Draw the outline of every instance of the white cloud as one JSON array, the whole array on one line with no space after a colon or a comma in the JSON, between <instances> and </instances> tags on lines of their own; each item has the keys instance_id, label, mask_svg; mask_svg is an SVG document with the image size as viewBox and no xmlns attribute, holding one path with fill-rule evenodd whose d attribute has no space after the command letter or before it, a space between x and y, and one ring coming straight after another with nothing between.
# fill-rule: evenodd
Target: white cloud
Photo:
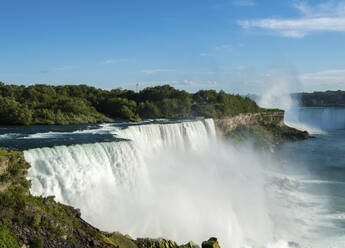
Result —
<instances>
[{"instance_id":1,"label":"white cloud","mask_svg":"<svg viewBox=\"0 0 345 248\"><path fill-rule=\"evenodd\" d=\"M238 1L233 1L232 4L236 6L250 7L255 5L254 1L248 0L236 0Z\"/></svg>"},{"instance_id":2,"label":"white cloud","mask_svg":"<svg viewBox=\"0 0 345 248\"><path fill-rule=\"evenodd\" d=\"M253 67L249 65L242 65L244 66L239 66L235 68L237 71L246 71L247 72L253 70Z\"/></svg>"},{"instance_id":3,"label":"white cloud","mask_svg":"<svg viewBox=\"0 0 345 248\"><path fill-rule=\"evenodd\" d=\"M230 44L224 44L216 46L216 50L232 50L233 46Z\"/></svg>"},{"instance_id":4,"label":"white cloud","mask_svg":"<svg viewBox=\"0 0 345 248\"><path fill-rule=\"evenodd\" d=\"M63 67L58 67L53 70L57 71L63 71L73 69L73 67L71 66L61 66Z\"/></svg>"},{"instance_id":5,"label":"white cloud","mask_svg":"<svg viewBox=\"0 0 345 248\"><path fill-rule=\"evenodd\" d=\"M102 62L104 64L112 64L116 61L109 59Z\"/></svg>"},{"instance_id":6,"label":"white cloud","mask_svg":"<svg viewBox=\"0 0 345 248\"><path fill-rule=\"evenodd\" d=\"M345 32L345 17L333 18L319 17L321 18L310 18L298 19L294 20L274 19L266 19L250 21L240 21L239 24L244 28L249 28L253 27L265 29L278 32L282 36L296 38L301 38L313 32L331 31L338 32Z\"/></svg>"},{"instance_id":7,"label":"white cloud","mask_svg":"<svg viewBox=\"0 0 345 248\"><path fill-rule=\"evenodd\" d=\"M345 69L339 69L337 70L326 70L318 72L312 73L307 73L299 75L299 79L304 86L307 90L326 90L330 89L334 90L341 89L345 89Z\"/></svg>"},{"instance_id":8,"label":"white cloud","mask_svg":"<svg viewBox=\"0 0 345 248\"><path fill-rule=\"evenodd\" d=\"M204 57L211 56L211 54L209 53L200 53L200 56Z\"/></svg>"},{"instance_id":9,"label":"white cloud","mask_svg":"<svg viewBox=\"0 0 345 248\"><path fill-rule=\"evenodd\" d=\"M294 2L293 7L299 10L302 14L303 15L309 17L336 17L336 16L340 17L344 15L345 13L345 2L343 1L337 2L333 1L329 1L318 5L313 6L307 5L309 4L305 1L296 1L298 2Z\"/></svg>"},{"instance_id":10,"label":"white cloud","mask_svg":"<svg viewBox=\"0 0 345 248\"><path fill-rule=\"evenodd\" d=\"M101 64L111 64L120 63L131 62L134 60L128 59L109 59L102 61Z\"/></svg>"},{"instance_id":11,"label":"white cloud","mask_svg":"<svg viewBox=\"0 0 345 248\"><path fill-rule=\"evenodd\" d=\"M213 88L217 85L217 81L198 81L190 80L184 79L186 80L166 81L149 81L143 82L145 81L137 82L133 82L122 84L122 87L127 89L131 89L133 90L137 88L137 85L139 90L141 90L147 87L159 86L163 85L167 85L167 84L176 88L183 89L189 91L195 91L201 89L209 89Z\"/></svg>"},{"instance_id":12,"label":"white cloud","mask_svg":"<svg viewBox=\"0 0 345 248\"><path fill-rule=\"evenodd\" d=\"M56 71L63 71L70 70L76 67L70 66L60 66L62 67L58 67L51 69L44 69L40 70L40 73L48 73Z\"/></svg>"},{"instance_id":13,"label":"white cloud","mask_svg":"<svg viewBox=\"0 0 345 248\"><path fill-rule=\"evenodd\" d=\"M175 84L173 85L180 86L184 86L201 87L205 87L205 86L207 87L216 85L218 83L215 81L200 81L186 80L182 80L184 81L175 82Z\"/></svg>"},{"instance_id":14,"label":"white cloud","mask_svg":"<svg viewBox=\"0 0 345 248\"><path fill-rule=\"evenodd\" d=\"M338 70L327 70L319 72L313 73L309 73L303 74L300 76L302 79L313 80L332 80L337 79L335 80L343 79L345 82L345 69L340 69Z\"/></svg>"},{"instance_id":15,"label":"white cloud","mask_svg":"<svg viewBox=\"0 0 345 248\"><path fill-rule=\"evenodd\" d=\"M301 17L292 19L282 19L270 18L251 20L238 21L238 23L241 27L246 29L253 28L258 28L274 32L284 37L301 38L307 35L317 32L345 32L345 2L341 2L336 4L332 1L326 3L314 6L307 5L307 2L295 2L293 6L295 8L301 13Z\"/></svg>"},{"instance_id":16,"label":"white cloud","mask_svg":"<svg viewBox=\"0 0 345 248\"><path fill-rule=\"evenodd\" d=\"M159 73L164 72L172 72L177 70L173 69L144 69L146 70L142 70L141 72L148 75Z\"/></svg>"}]
</instances>

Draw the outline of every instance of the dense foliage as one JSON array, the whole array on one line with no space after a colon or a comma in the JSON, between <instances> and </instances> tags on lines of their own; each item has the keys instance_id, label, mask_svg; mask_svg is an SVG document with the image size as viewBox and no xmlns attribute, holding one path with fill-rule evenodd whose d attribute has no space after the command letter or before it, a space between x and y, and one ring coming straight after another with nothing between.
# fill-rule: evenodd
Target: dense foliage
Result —
<instances>
[{"instance_id":1,"label":"dense foliage","mask_svg":"<svg viewBox=\"0 0 345 248\"><path fill-rule=\"evenodd\" d=\"M0 82L0 124L20 125L41 124L66 124L112 122L111 118L116 118L134 121L138 121L142 119L167 118L190 118L199 116L206 117L213 117L218 118L224 116L235 115L240 113L255 112L261 111L254 101L246 97L244 98L239 95L234 95L228 94L223 91L217 92L214 90L201 90L194 94L182 90L178 90L168 85L146 88L139 92L128 90L115 89L110 91L99 89L85 85L73 85L51 86L38 84L30 86L6 85Z\"/></svg>"},{"instance_id":2,"label":"dense foliage","mask_svg":"<svg viewBox=\"0 0 345 248\"><path fill-rule=\"evenodd\" d=\"M293 97L297 99L300 103L302 106L309 107L344 107L345 105L345 91L337 90L339 91L312 92L314 93L303 93L293 94Z\"/></svg>"}]
</instances>

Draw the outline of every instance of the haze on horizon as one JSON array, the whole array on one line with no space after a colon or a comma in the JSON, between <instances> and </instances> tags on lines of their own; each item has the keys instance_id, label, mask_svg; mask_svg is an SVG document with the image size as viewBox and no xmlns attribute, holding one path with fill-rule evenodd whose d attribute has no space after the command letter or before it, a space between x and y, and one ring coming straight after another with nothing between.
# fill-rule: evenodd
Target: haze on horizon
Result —
<instances>
[{"instance_id":1,"label":"haze on horizon","mask_svg":"<svg viewBox=\"0 0 345 248\"><path fill-rule=\"evenodd\" d=\"M270 87L283 88L288 92L345 89L345 0L290 1L256 0L208 0L142 1L138 0L124 1L87 1L2 0L0 8L0 25L1 29L0 50L0 82L29 85L35 83L58 84L86 84L107 89L120 87L134 89L138 83L140 88L163 84L169 84L177 88L193 91L200 89L222 89L234 93L261 93Z\"/></svg>"}]
</instances>

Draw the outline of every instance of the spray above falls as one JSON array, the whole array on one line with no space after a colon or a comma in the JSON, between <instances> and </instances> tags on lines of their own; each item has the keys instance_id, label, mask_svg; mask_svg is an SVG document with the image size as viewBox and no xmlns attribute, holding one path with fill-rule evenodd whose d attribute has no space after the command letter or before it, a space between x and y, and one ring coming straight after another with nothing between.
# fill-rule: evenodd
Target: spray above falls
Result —
<instances>
[{"instance_id":1,"label":"spray above falls","mask_svg":"<svg viewBox=\"0 0 345 248\"><path fill-rule=\"evenodd\" d=\"M331 130L344 129L345 127L345 108L327 107L329 108L319 107L307 108L299 106L298 99L293 99L290 94L276 94L272 92L271 93L265 94L261 97L258 103L261 107L270 108L277 108L285 110L284 121L287 126L293 127L300 130L307 131L310 133L315 134L326 132Z\"/></svg>"},{"instance_id":2,"label":"spray above falls","mask_svg":"<svg viewBox=\"0 0 345 248\"><path fill-rule=\"evenodd\" d=\"M318 134L337 129L345 129L345 112L344 108L305 108L299 104L298 93L294 97L290 96L292 92L302 91L301 84L293 70L286 68L283 70L278 70L278 73L274 72L270 75L270 79L266 82L268 86L267 88L257 101L258 105L265 108L277 108L285 110L284 123L291 127L314 134Z\"/></svg>"}]
</instances>

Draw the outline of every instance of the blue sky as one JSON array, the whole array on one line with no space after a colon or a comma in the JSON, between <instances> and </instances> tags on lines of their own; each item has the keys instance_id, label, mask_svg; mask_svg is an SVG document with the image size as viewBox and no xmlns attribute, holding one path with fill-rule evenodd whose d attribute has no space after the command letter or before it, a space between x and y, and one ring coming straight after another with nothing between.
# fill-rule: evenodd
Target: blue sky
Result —
<instances>
[{"instance_id":1,"label":"blue sky","mask_svg":"<svg viewBox=\"0 0 345 248\"><path fill-rule=\"evenodd\" d=\"M0 0L0 81L27 85L36 83L59 84L87 84L107 89L120 87L134 89L139 82L139 88L168 83L178 88L194 91L200 89L222 89L234 93L261 93L275 85L283 85L289 91L307 91L333 89L345 89L345 1L321 1L215 0L98 0L50 1Z\"/></svg>"}]
</instances>

